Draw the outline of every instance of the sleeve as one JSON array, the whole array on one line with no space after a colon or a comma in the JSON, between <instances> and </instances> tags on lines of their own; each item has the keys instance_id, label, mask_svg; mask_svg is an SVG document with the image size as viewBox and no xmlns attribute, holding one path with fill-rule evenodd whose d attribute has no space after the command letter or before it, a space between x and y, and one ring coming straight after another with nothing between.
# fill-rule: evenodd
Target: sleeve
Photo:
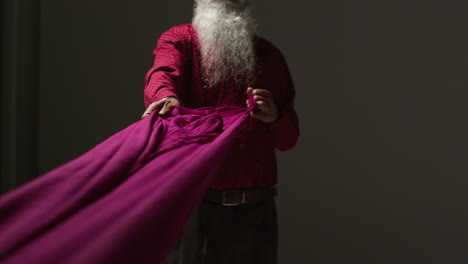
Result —
<instances>
[{"instance_id":1,"label":"sleeve","mask_svg":"<svg viewBox=\"0 0 468 264\"><path fill-rule=\"evenodd\" d=\"M285 151L293 148L297 143L299 135L299 124L298 117L294 108L295 89L289 69L283 55L279 52L277 56L279 60L275 66L276 76L277 76L275 93L273 94L279 109L280 115L278 120L269 124L269 128L273 136L275 147L281 151Z\"/></svg>"},{"instance_id":2,"label":"sleeve","mask_svg":"<svg viewBox=\"0 0 468 264\"><path fill-rule=\"evenodd\" d=\"M182 95L183 79L188 56L187 57L186 35L175 27L174 27L161 35L153 52L154 58L154 62L153 66L148 72L145 77L144 98L145 107L147 107L152 103L160 100L166 97L171 96L177 97L179 101Z\"/></svg>"}]
</instances>

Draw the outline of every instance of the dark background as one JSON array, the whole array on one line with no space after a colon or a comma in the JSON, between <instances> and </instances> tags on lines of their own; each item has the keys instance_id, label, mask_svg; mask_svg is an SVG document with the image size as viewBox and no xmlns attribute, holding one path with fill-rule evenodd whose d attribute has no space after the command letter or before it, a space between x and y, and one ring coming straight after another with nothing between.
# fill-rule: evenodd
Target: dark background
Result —
<instances>
[{"instance_id":1,"label":"dark background","mask_svg":"<svg viewBox=\"0 0 468 264\"><path fill-rule=\"evenodd\" d=\"M466 1L350 1L252 0L261 35L278 45L288 60L297 88L296 108L300 117L301 135L298 146L292 151L280 153L280 194L278 201L280 228L280 263L468 263L468 165L467 89L468 85L468 21ZM115 1L4 0L2 7L2 130L1 184L4 192L78 156L111 135L138 120L143 111L143 79L153 60L152 51L160 34L173 25L190 22L192 10L192 1Z\"/></svg>"}]
</instances>

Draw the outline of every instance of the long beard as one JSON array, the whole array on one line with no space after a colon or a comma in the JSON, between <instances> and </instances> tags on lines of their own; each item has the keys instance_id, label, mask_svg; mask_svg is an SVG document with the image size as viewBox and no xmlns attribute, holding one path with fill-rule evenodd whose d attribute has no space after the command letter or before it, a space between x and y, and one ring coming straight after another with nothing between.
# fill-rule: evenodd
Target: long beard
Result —
<instances>
[{"instance_id":1,"label":"long beard","mask_svg":"<svg viewBox=\"0 0 468 264\"><path fill-rule=\"evenodd\" d=\"M194 16L192 23L197 34L200 45L202 66L203 79L210 88L224 81L230 80L234 80L237 85L250 85L255 79L256 62L254 46L254 37L256 26L250 10L245 3L238 4L205 0L196 0Z\"/></svg>"}]
</instances>

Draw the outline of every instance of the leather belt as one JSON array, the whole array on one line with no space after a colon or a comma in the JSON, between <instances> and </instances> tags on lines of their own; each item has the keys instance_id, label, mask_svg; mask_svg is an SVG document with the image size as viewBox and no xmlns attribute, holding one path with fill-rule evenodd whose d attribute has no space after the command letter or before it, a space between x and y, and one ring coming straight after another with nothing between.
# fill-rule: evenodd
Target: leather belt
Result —
<instances>
[{"instance_id":1,"label":"leather belt","mask_svg":"<svg viewBox=\"0 0 468 264\"><path fill-rule=\"evenodd\" d=\"M270 187L265 187L249 189L241 190L219 190L209 189L205 195L204 200L207 201L219 203L225 206L235 206L248 203L253 203L268 200L274 198L277 194L277 189L272 186L268 186Z\"/></svg>"}]
</instances>

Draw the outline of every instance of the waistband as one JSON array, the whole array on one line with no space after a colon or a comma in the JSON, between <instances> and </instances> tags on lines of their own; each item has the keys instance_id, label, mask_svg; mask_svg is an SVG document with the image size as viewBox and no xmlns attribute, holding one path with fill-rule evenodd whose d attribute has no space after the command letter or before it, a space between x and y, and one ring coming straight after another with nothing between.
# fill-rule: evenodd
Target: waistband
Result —
<instances>
[{"instance_id":1,"label":"waistband","mask_svg":"<svg viewBox=\"0 0 468 264\"><path fill-rule=\"evenodd\" d=\"M243 204L259 202L267 200L272 199L278 194L276 187L272 186L268 186L266 187L261 187L249 189L241 190L219 190L209 189L204 197L204 200L212 202L219 203L224 206L237 206Z\"/></svg>"}]
</instances>

